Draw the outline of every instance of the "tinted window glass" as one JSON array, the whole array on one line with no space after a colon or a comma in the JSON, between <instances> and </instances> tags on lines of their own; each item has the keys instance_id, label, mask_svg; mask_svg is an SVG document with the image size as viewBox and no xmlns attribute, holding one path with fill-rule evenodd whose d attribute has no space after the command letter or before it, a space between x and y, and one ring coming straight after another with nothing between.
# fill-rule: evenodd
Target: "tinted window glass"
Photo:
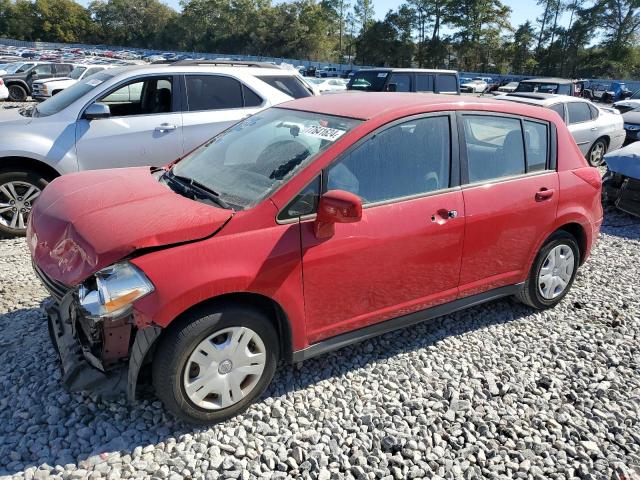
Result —
<instances>
[{"instance_id":1,"label":"tinted window glass","mask_svg":"<svg viewBox=\"0 0 640 480\"><path fill-rule=\"evenodd\" d=\"M93 68L89 68L87 72L86 73L84 78L86 78L90 76L103 70L105 69L99 67L95 67Z\"/></svg>"},{"instance_id":2,"label":"tinted window glass","mask_svg":"<svg viewBox=\"0 0 640 480\"><path fill-rule=\"evenodd\" d=\"M347 89L371 91L383 91L389 72L383 71L360 71L355 73L348 85Z\"/></svg>"},{"instance_id":3,"label":"tinted window glass","mask_svg":"<svg viewBox=\"0 0 640 480\"><path fill-rule=\"evenodd\" d=\"M33 68L33 73L40 75L44 75L51 74L53 73L52 66L51 64L39 64L41 65L36 65L34 69Z\"/></svg>"},{"instance_id":4,"label":"tinted window glass","mask_svg":"<svg viewBox=\"0 0 640 480\"><path fill-rule=\"evenodd\" d=\"M548 129L546 124L528 121L524 121L525 142L527 161L527 171L531 172L545 170L546 168L548 145Z\"/></svg>"},{"instance_id":5,"label":"tinted window glass","mask_svg":"<svg viewBox=\"0 0 640 480\"><path fill-rule=\"evenodd\" d=\"M565 117L564 104L560 103L552 105L548 107L554 111L559 114L563 121L565 121Z\"/></svg>"},{"instance_id":6,"label":"tinted window glass","mask_svg":"<svg viewBox=\"0 0 640 480\"><path fill-rule=\"evenodd\" d=\"M113 90L101 98L98 102L106 104L110 107L112 116L125 116L147 114L153 114L168 113L172 111L172 77L150 77L143 80L139 79ZM82 82L92 83L91 78Z\"/></svg>"},{"instance_id":7,"label":"tinted window glass","mask_svg":"<svg viewBox=\"0 0 640 480\"><path fill-rule=\"evenodd\" d=\"M360 196L365 204L425 193L449 187L450 157L450 137L448 117L432 117L407 122L390 128L370 138L329 169L327 176L327 190L340 189L348 191Z\"/></svg>"},{"instance_id":8,"label":"tinted window glass","mask_svg":"<svg viewBox=\"0 0 640 480\"><path fill-rule=\"evenodd\" d=\"M567 105L569 124L572 124L591 120L591 113L588 104L583 102L568 102Z\"/></svg>"},{"instance_id":9,"label":"tinted window glass","mask_svg":"<svg viewBox=\"0 0 640 480\"><path fill-rule=\"evenodd\" d=\"M244 99L244 107L255 107L259 106L263 103L263 99L255 93L250 89L244 85L242 87Z\"/></svg>"},{"instance_id":10,"label":"tinted window glass","mask_svg":"<svg viewBox=\"0 0 640 480\"><path fill-rule=\"evenodd\" d=\"M437 86L438 92L458 92L457 85L457 81L455 75L438 75L437 80Z\"/></svg>"},{"instance_id":11,"label":"tinted window glass","mask_svg":"<svg viewBox=\"0 0 640 480\"><path fill-rule=\"evenodd\" d=\"M186 87L188 102L188 110L192 111L215 110L220 109L241 108L243 104L241 85L238 81L232 78L228 77L212 75L186 75Z\"/></svg>"},{"instance_id":12,"label":"tinted window glass","mask_svg":"<svg viewBox=\"0 0 640 480\"><path fill-rule=\"evenodd\" d=\"M416 91L421 92L434 92L433 78L434 79L433 75L417 74L416 77Z\"/></svg>"},{"instance_id":13,"label":"tinted window glass","mask_svg":"<svg viewBox=\"0 0 640 480\"><path fill-rule=\"evenodd\" d=\"M57 74L69 74L73 69L71 65L69 64L57 64L55 68Z\"/></svg>"},{"instance_id":14,"label":"tinted window glass","mask_svg":"<svg viewBox=\"0 0 640 480\"><path fill-rule=\"evenodd\" d=\"M278 217L279 220L284 220L310 214L316 212L318 200L319 198L321 181L319 176L312 182L289 203L280 213Z\"/></svg>"},{"instance_id":15,"label":"tinted window glass","mask_svg":"<svg viewBox=\"0 0 640 480\"><path fill-rule=\"evenodd\" d=\"M467 153L469 182L476 182L514 175L525 173L525 163L522 133L519 120L514 118L483 116L464 116L464 128Z\"/></svg>"},{"instance_id":16,"label":"tinted window glass","mask_svg":"<svg viewBox=\"0 0 640 480\"><path fill-rule=\"evenodd\" d=\"M599 115L598 111L596 107L590 104L588 104L591 114L591 119L597 119Z\"/></svg>"},{"instance_id":17,"label":"tinted window glass","mask_svg":"<svg viewBox=\"0 0 640 480\"><path fill-rule=\"evenodd\" d=\"M296 99L311 96L311 93L300 79L294 76L262 76L257 78L284 93Z\"/></svg>"},{"instance_id":18,"label":"tinted window glass","mask_svg":"<svg viewBox=\"0 0 640 480\"><path fill-rule=\"evenodd\" d=\"M396 84L396 92L410 92L411 90L410 76L406 74L393 74L390 79L389 84Z\"/></svg>"}]
</instances>

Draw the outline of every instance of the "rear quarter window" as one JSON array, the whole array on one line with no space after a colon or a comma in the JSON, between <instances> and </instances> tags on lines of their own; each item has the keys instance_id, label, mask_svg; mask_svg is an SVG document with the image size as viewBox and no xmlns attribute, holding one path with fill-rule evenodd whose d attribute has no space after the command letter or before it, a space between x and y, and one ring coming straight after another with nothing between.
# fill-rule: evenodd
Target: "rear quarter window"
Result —
<instances>
[{"instance_id":1,"label":"rear quarter window","mask_svg":"<svg viewBox=\"0 0 640 480\"><path fill-rule=\"evenodd\" d=\"M297 99L311 96L312 94L302 81L295 76L291 75L284 76L261 76L256 78L258 78L272 87L293 98Z\"/></svg>"}]
</instances>

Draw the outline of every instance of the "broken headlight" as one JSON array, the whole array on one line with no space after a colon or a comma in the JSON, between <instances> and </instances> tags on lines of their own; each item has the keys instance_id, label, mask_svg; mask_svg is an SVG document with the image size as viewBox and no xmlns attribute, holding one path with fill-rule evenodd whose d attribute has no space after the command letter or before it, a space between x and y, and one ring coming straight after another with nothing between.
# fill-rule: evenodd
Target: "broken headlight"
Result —
<instances>
[{"instance_id":1,"label":"broken headlight","mask_svg":"<svg viewBox=\"0 0 640 480\"><path fill-rule=\"evenodd\" d=\"M80 305L93 317L113 317L125 312L133 302L141 298L154 290L154 286L138 268L127 262L121 262L105 268L99 271L79 288L78 294Z\"/></svg>"}]
</instances>

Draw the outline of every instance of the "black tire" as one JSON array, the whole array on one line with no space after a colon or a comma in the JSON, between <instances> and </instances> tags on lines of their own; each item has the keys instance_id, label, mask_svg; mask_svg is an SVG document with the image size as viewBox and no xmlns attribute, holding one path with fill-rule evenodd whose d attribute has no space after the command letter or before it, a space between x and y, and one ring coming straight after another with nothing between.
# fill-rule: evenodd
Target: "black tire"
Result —
<instances>
[{"instance_id":1,"label":"black tire","mask_svg":"<svg viewBox=\"0 0 640 480\"><path fill-rule=\"evenodd\" d=\"M25 102L27 98L28 94L27 90L21 85L14 84L8 86L9 96L9 100L16 102Z\"/></svg>"},{"instance_id":2,"label":"black tire","mask_svg":"<svg viewBox=\"0 0 640 480\"><path fill-rule=\"evenodd\" d=\"M152 370L153 384L157 395L168 409L177 417L189 423L200 425L208 425L226 420L242 412L262 394L272 380L279 357L279 344L276 330L268 317L257 309L236 304L221 304L195 310L169 327L161 338L153 359ZM183 376L189 358L196 347L209 336L222 329L239 326L249 328L259 335L266 349L265 367L258 381L242 400L226 408L215 410L210 410L199 407L187 396L183 381Z\"/></svg>"},{"instance_id":3,"label":"black tire","mask_svg":"<svg viewBox=\"0 0 640 480\"><path fill-rule=\"evenodd\" d=\"M580 261L580 249L574 236L565 231L560 230L551 235L541 248L537 255L530 272L521 290L516 296L519 301L529 306L540 310L554 307L561 301L570 289L574 281ZM574 267L569 281L561 294L552 299L544 298L540 292L538 286L538 277L546 259L551 250L560 245L566 245L572 250L574 257Z\"/></svg>"},{"instance_id":4,"label":"black tire","mask_svg":"<svg viewBox=\"0 0 640 480\"><path fill-rule=\"evenodd\" d=\"M604 156L607 152L608 146L607 142L605 138L598 138L594 143L590 149L587 155L587 159L589 164L594 167L600 167L604 162Z\"/></svg>"},{"instance_id":5,"label":"black tire","mask_svg":"<svg viewBox=\"0 0 640 480\"><path fill-rule=\"evenodd\" d=\"M0 170L0 187L8 184L12 182L18 182L36 187L41 191L46 187L49 180L36 171L31 170L17 171L12 169L10 170ZM17 237L26 235L26 228L11 228L11 220L13 215L13 211L0 213L0 236ZM9 200L4 193L0 190L0 204L3 204ZM29 201L29 205L24 215L25 221L25 226L32 203ZM24 190L19 190L19 193Z\"/></svg>"}]
</instances>

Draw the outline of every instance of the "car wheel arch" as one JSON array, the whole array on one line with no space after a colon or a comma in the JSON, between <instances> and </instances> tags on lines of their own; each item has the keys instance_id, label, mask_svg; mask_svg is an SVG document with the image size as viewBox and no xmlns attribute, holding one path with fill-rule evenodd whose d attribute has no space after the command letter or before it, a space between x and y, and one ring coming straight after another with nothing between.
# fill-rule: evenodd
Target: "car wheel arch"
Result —
<instances>
[{"instance_id":1,"label":"car wheel arch","mask_svg":"<svg viewBox=\"0 0 640 480\"><path fill-rule=\"evenodd\" d=\"M582 265L586 258L587 241L587 237L586 232L584 228L580 223L575 222L571 222L563 225L557 229L554 233L558 231L564 231L568 233L573 236L578 244L579 249L580 253L580 265Z\"/></svg>"},{"instance_id":2,"label":"car wheel arch","mask_svg":"<svg viewBox=\"0 0 640 480\"><path fill-rule=\"evenodd\" d=\"M202 301L191 306L186 309L179 314L165 327L149 349L146 360L150 359L155 351L155 347L160 339L171 330L171 325L175 324L195 311L200 311L204 313L220 305L239 305L245 307L249 306L258 310L266 314L271 321L277 332L280 339L280 358L291 364L293 356L293 342L291 325L288 316L285 311L279 303L273 299L265 295L253 292L233 292L222 294Z\"/></svg>"},{"instance_id":3,"label":"car wheel arch","mask_svg":"<svg viewBox=\"0 0 640 480\"><path fill-rule=\"evenodd\" d=\"M0 170L14 169L27 170L31 170L41 174L48 182L62 175L57 170L46 163L39 160L28 157L14 156L9 156L7 157L0 157Z\"/></svg>"}]
</instances>

